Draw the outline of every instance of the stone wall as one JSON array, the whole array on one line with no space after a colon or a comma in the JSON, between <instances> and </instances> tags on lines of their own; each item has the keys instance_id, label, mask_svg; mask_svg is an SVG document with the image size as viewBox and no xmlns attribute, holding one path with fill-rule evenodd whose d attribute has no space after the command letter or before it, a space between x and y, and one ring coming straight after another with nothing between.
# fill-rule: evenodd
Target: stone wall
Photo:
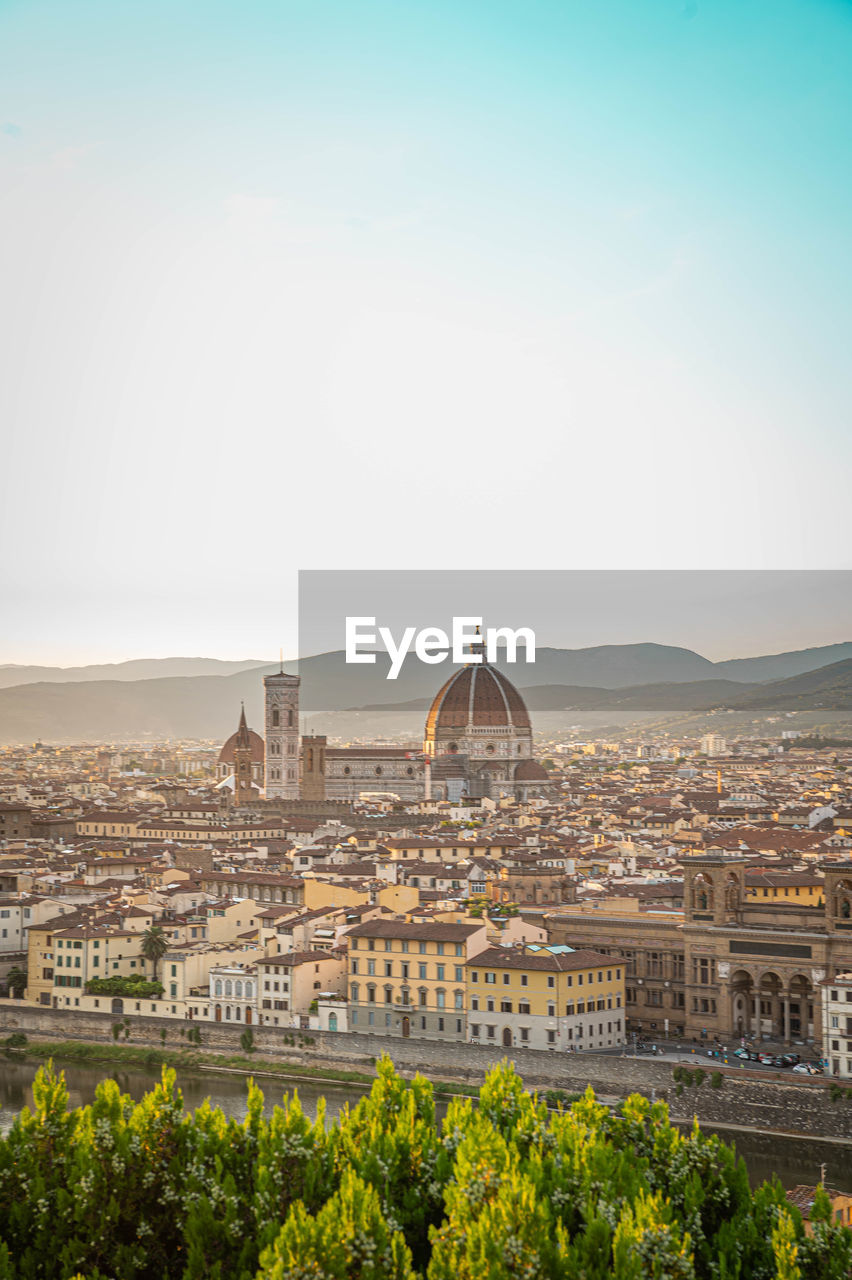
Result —
<instances>
[{"instance_id":1,"label":"stone wall","mask_svg":"<svg viewBox=\"0 0 852 1280\"><path fill-rule=\"evenodd\" d=\"M723 1087L712 1088L710 1081L715 1064L695 1055L685 1065L704 1068L707 1076L701 1086L684 1087L678 1098L670 1063L651 1058L583 1054L571 1055L515 1049L510 1057L529 1086L580 1092L590 1084L603 1099L614 1100L632 1092L667 1101L673 1119L725 1126L746 1126L761 1130L852 1140L852 1099L830 1100L828 1082L800 1080L788 1074L745 1078L736 1068L721 1069ZM435 1078L477 1083L506 1055L497 1047L451 1044L420 1039L405 1040L351 1033L285 1031L280 1028L252 1027L257 1053L296 1065L367 1071L386 1049L404 1075L420 1070ZM10 1000L0 1000L0 1037L19 1029L32 1038L71 1039L112 1044L112 1024L124 1021L116 1015L41 1008ZM201 1030L203 1051L240 1054L240 1026L129 1015L130 1035L126 1042L122 1033L119 1043L139 1047L162 1048L161 1030L165 1030L167 1048L189 1047L181 1032L193 1025Z\"/></svg>"}]
</instances>

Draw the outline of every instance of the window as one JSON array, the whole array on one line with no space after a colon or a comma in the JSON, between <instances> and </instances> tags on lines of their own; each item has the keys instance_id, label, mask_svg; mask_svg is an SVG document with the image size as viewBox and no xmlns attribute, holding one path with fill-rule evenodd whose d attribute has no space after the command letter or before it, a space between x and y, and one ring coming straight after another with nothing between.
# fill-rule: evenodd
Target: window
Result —
<instances>
[{"instance_id":1,"label":"window","mask_svg":"<svg viewBox=\"0 0 852 1280\"><path fill-rule=\"evenodd\" d=\"M472 1038L478 1038L480 1033L480 1024L471 1024L470 1029Z\"/></svg>"},{"instance_id":2,"label":"window","mask_svg":"<svg viewBox=\"0 0 852 1280\"><path fill-rule=\"evenodd\" d=\"M502 1000L500 1008L501 1013L508 1014L512 1014L512 1002L509 1000Z\"/></svg>"},{"instance_id":3,"label":"window","mask_svg":"<svg viewBox=\"0 0 852 1280\"><path fill-rule=\"evenodd\" d=\"M436 966L437 972L436 976L438 981L442 981L445 980L445 967L442 963Z\"/></svg>"},{"instance_id":4,"label":"window","mask_svg":"<svg viewBox=\"0 0 852 1280\"><path fill-rule=\"evenodd\" d=\"M555 987L555 975L548 975L548 979L547 983L549 989Z\"/></svg>"},{"instance_id":5,"label":"window","mask_svg":"<svg viewBox=\"0 0 852 1280\"><path fill-rule=\"evenodd\" d=\"M524 1016L530 1016L530 1005L525 1002L520 1002L518 1006L518 1011L519 1015Z\"/></svg>"},{"instance_id":6,"label":"window","mask_svg":"<svg viewBox=\"0 0 852 1280\"><path fill-rule=\"evenodd\" d=\"M520 980L521 986L528 986L528 974L521 974ZM569 981L570 984L570 978Z\"/></svg>"},{"instance_id":7,"label":"window","mask_svg":"<svg viewBox=\"0 0 852 1280\"><path fill-rule=\"evenodd\" d=\"M503 981L504 985L510 985L511 976L507 971L503 975Z\"/></svg>"},{"instance_id":8,"label":"window","mask_svg":"<svg viewBox=\"0 0 852 1280\"><path fill-rule=\"evenodd\" d=\"M529 1028L523 1026L520 1030L520 1038L522 1043L527 1043L529 1040Z\"/></svg>"},{"instance_id":9,"label":"window","mask_svg":"<svg viewBox=\"0 0 852 1280\"><path fill-rule=\"evenodd\" d=\"M496 984L496 974L493 972L485 972L485 980L486 984Z\"/></svg>"}]
</instances>

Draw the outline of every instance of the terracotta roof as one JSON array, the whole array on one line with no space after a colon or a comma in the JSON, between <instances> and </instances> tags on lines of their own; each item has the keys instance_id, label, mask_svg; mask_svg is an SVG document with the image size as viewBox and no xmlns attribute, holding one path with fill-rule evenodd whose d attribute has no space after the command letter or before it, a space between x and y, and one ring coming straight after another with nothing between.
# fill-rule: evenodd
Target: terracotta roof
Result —
<instances>
[{"instance_id":1,"label":"terracotta roof","mask_svg":"<svg viewBox=\"0 0 852 1280\"><path fill-rule=\"evenodd\" d=\"M488 665L469 665L454 673L438 692L428 714L426 724L426 737L431 738L440 730L462 730L469 724L485 727L511 727L530 729L531 725L528 712L521 695L502 673Z\"/></svg>"},{"instance_id":2,"label":"terracotta roof","mask_svg":"<svg viewBox=\"0 0 852 1280\"><path fill-rule=\"evenodd\" d=\"M469 959L468 964L483 967L522 969L535 969L553 971L572 971L578 969L605 965L611 968L624 962L619 959L598 953L593 950L579 950L568 953L553 953L546 951L531 953L517 948L495 946L486 950Z\"/></svg>"}]
</instances>

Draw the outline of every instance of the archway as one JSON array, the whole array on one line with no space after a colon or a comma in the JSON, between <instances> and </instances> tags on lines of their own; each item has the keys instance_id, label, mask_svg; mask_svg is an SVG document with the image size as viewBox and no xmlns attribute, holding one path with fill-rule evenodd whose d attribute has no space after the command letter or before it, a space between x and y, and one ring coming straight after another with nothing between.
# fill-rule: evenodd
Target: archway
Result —
<instances>
[{"instance_id":1,"label":"archway","mask_svg":"<svg viewBox=\"0 0 852 1280\"><path fill-rule=\"evenodd\" d=\"M246 1025L251 1025L253 1020L252 1009L248 1005L245 1010L245 1021Z\"/></svg>"},{"instance_id":2,"label":"archway","mask_svg":"<svg viewBox=\"0 0 852 1280\"><path fill-rule=\"evenodd\" d=\"M215 1007L215 1022L221 1022L222 1018L222 1012L221 1005L217 1004Z\"/></svg>"},{"instance_id":3,"label":"archway","mask_svg":"<svg viewBox=\"0 0 852 1280\"><path fill-rule=\"evenodd\" d=\"M406 1038L410 1036L410 1019L408 1016L404 1016L402 1020L402 1035Z\"/></svg>"},{"instance_id":4,"label":"archway","mask_svg":"<svg viewBox=\"0 0 852 1280\"><path fill-rule=\"evenodd\" d=\"M757 1001L759 1009L758 1020L758 1032L760 1036L775 1039L784 1039L783 997L783 984L777 972L768 971L761 976L757 992Z\"/></svg>"},{"instance_id":5,"label":"archway","mask_svg":"<svg viewBox=\"0 0 852 1280\"><path fill-rule=\"evenodd\" d=\"M731 994L731 1026L733 1033L741 1038L750 1037L756 1030L754 1023L754 988L751 974L744 970L738 970L730 977L729 986Z\"/></svg>"},{"instance_id":6,"label":"archway","mask_svg":"<svg viewBox=\"0 0 852 1280\"><path fill-rule=\"evenodd\" d=\"M511 1028L505 1027L503 1030L502 1040L503 1046L507 1048L512 1047L513 1040Z\"/></svg>"},{"instance_id":7,"label":"archway","mask_svg":"<svg viewBox=\"0 0 852 1280\"><path fill-rule=\"evenodd\" d=\"M337 1032L338 1028L337 1013L333 1011L329 1013L328 1024L328 1030L332 1032Z\"/></svg>"},{"instance_id":8,"label":"archway","mask_svg":"<svg viewBox=\"0 0 852 1280\"><path fill-rule=\"evenodd\" d=\"M119 1015L124 1013L123 999L116 997L112 999L111 1011L114 1015L118 1014Z\"/></svg>"}]
</instances>

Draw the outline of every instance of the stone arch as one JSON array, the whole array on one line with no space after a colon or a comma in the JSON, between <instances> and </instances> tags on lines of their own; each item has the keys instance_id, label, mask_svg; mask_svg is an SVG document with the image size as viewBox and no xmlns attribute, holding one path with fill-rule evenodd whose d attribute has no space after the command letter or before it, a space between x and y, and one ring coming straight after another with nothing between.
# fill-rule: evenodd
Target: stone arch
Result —
<instances>
[{"instance_id":1,"label":"stone arch","mask_svg":"<svg viewBox=\"0 0 852 1280\"><path fill-rule=\"evenodd\" d=\"M753 974L745 969L738 969L731 974L728 984L731 997L731 1026L735 1034L742 1038L750 1036L753 1031L755 986Z\"/></svg>"},{"instance_id":2,"label":"stone arch","mask_svg":"<svg viewBox=\"0 0 852 1280\"><path fill-rule=\"evenodd\" d=\"M852 920L852 880L845 878L837 881L834 887L833 904L833 915L836 920Z\"/></svg>"},{"instance_id":3,"label":"stone arch","mask_svg":"<svg viewBox=\"0 0 852 1280\"><path fill-rule=\"evenodd\" d=\"M698 871L692 880L691 893L691 906L694 911L714 911L714 896L715 892L712 878L705 871Z\"/></svg>"}]
</instances>

